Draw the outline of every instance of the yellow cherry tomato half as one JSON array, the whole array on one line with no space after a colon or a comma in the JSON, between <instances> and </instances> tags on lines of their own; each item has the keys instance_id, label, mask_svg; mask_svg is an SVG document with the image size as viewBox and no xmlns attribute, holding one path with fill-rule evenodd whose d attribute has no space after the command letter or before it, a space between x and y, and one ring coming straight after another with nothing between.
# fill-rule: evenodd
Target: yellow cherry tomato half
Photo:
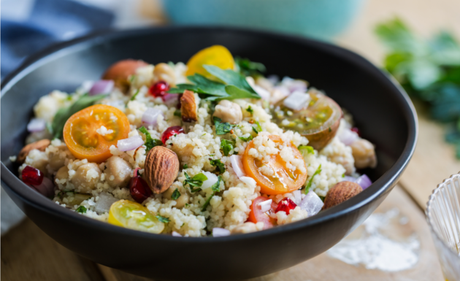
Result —
<instances>
[{"instance_id":1,"label":"yellow cherry tomato half","mask_svg":"<svg viewBox=\"0 0 460 281\"><path fill-rule=\"evenodd\" d=\"M286 167L286 163L279 154L273 155L267 163L264 163L260 160L255 158L248 153L251 148L255 148L254 141L251 141L246 148L242 158L243 167L247 175L253 178L261 188L261 193L271 195L288 193L299 189L305 182L307 177L306 166L304 161L305 169L305 173L301 173L299 169L293 170ZM268 176L262 173L259 169L265 165L269 165L274 172L274 176ZM299 150L291 143L287 145L292 149L293 156L298 159L304 160ZM282 144L282 139L276 135L270 135L269 138L277 144Z\"/></svg>"},{"instance_id":2,"label":"yellow cherry tomato half","mask_svg":"<svg viewBox=\"0 0 460 281\"><path fill-rule=\"evenodd\" d=\"M127 200L121 200L112 204L109 211L108 223L122 227L146 232L159 234L163 231L165 227L164 223L160 222L157 217L152 214L147 208L138 203Z\"/></svg>"},{"instance_id":3,"label":"yellow cherry tomato half","mask_svg":"<svg viewBox=\"0 0 460 281\"><path fill-rule=\"evenodd\" d=\"M64 126L63 135L65 143L73 155L79 159L86 159L90 162L102 162L111 157L110 148L111 145L117 145L118 140L127 138L129 133L130 127L128 119L124 113L117 108L107 105L94 105L77 112L68 119Z\"/></svg>"},{"instance_id":4,"label":"yellow cherry tomato half","mask_svg":"<svg viewBox=\"0 0 460 281\"><path fill-rule=\"evenodd\" d=\"M186 76L192 75L196 73L200 74L207 77L212 77L202 65L211 65L216 66L222 69L234 69L235 65L233 57L229 50L225 47L220 45L215 45L204 49L198 52L190 58L187 63L187 67Z\"/></svg>"}]
</instances>

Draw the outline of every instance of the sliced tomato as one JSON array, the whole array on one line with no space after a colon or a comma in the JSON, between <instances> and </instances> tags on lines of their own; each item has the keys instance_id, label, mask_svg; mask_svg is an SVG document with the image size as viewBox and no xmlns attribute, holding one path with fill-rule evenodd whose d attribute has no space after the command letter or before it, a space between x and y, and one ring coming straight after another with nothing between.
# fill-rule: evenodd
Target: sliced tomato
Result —
<instances>
[{"instance_id":1,"label":"sliced tomato","mask_svg":"<svg viewBox=\"0 0 460 281\"><path fill-rule=\"evenodd\" d=\"M254 141L251 141L247 146L242 158L243 167L247 175L253 178L261 188L261 193L272 195L288 193L297 190L306 182L307 175L305 162L305 173L301 173L298 169L294 171L286 167L286 163L279 154L272 156L268 163L264 163L260 160L255 158L248 153L251 148L255 148ZM274 176L270 177L262 174L259 169L264 165L269 165L274 171ZM294 157L303 161L302 153L291 143L287 145L292 149ZM276 143L283 143L280 137L276 135L270 135L269 138Z\"/></svg>"},{"instance_id":2,"label":"sliced tomato","mask_svg":"<svg viewBox=\"0 0 460 281\"><path fill-rule=\"evenodd\" d=\"M76 113L69 118L65 124L63 134L65 143L73 155L77 158L82 159L86 159L91 162L102 162L111 157L110 148L111 145L117 145L118 140L127 138L129 133L130 128L128 119L124 113L118 109L114 107L106 105L95 105L84 109ZM101 134L96 131L103 126L111 133Z\"/></svg>"},{"instance_id":3,"label":"sliced tomato","mask_svg":"<svg viewBox=\"0 0 460 281\"><path fill-rule=\"evenodd\" d=\"M160 222L158 218L151 213L147 208L138 203L127 200L121 200L112 204L109 211L108 223L119 226L132 229L153 233L161 233L165 227L164 223Z\"/></svg>"},{"instance_id":4,"label":"sliced tomato","mask_svg":"<svg viewBox=\"0 0 460 281\"><path fill-rule=\"evenodd\" d=\"M253 200L251 207L251 211L248 218L248 221L255 223L262 222L264 223L264 229L266 229L270 228L274 226L274 219L271 218L267 213L263 212L262 211L259 205L259 203L269 200L271 200L269 198L262 196L260 196ZM273 208L273 203L272 205L272 210ZM276 209L276 204L275 207Z\"/></svg>"},{"instance_id":5,"label":"sliced tomato","mask_svg":"<svg viewBox=\"0 0 460 281\"><path fill-rule=\"evenodd\" d=\"M187 67L186 76L192 75L196 73L200 74L207 77L212 77L202 65L211 65L216 66L222 69L234 69L235 65L233 57L229 50L223 46L219 45L215 45L210 47L203 49L195 54L190 59L187 63Z\"/></svg>"}]
</instances>

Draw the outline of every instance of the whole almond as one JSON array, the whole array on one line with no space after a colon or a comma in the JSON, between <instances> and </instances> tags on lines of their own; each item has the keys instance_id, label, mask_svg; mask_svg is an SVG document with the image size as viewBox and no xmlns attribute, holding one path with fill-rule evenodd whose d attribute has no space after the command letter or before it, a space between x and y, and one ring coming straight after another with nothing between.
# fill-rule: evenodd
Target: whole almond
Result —
<instances>
[{"instance_id":1,"label":"whole almond","mask_svg":"<svg viewBox=\"0 0 460 281\"><path fill-rule=\"evenodd\" d=\"M356 195L362 191L362 187L358 184L354 182L347 181L343 181L338 183L331 188L328 192L325 199L323 209L326 209L337 205L347 200Z\"/></svg>"},{"instance_id":2,"label":"whole almond","mask_svg":"<svg viewBox=\"0 0 460 281\"><path fill-rule=\"evenodd\" d=\"M181 98L180 97L181 107L181 111L182 121L187 122L197 121L197 106L195 96L193 92L188 90L185 90Z\"/></svg>"},{"instance_id":3,"label":"whole almond","mask_svg":"<svg viewBox=\"0 0 460 281\"><path fill-rule=\"evenodd\" d=\"M20 164L24 163L25 160L31 150L36 149L40 150L41 151L45 151L45 149L50 145L51 141L48 139L43 139L30 144L29 144L22 148L17 157L16 162Z\"/></svg>"},{"instance_id":4,"label":"whole almond","mask_svg":"<svg viewBox=\"0 0 460 281\"><path fill-rule=\"evenodd\" d=\"M154 193L159 194L165 192L172 184L178 176L179 168L179 160L175 152L165 147L161 146L156 146L149 151L147 155L145 160L144 171L144 177L150 188Z\"/></svg>"}]
</instances>

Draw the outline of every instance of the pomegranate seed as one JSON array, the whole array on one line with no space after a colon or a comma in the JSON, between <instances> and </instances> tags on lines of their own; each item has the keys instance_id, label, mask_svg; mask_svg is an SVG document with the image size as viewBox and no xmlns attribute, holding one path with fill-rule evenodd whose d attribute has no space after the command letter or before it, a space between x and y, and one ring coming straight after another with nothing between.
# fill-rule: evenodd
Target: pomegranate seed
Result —
<instances>
[{"instance_id":1,"label":"pomegranate seed","mask_svg":"<svg viewBox=\"0 0 460 281\"><path fill-rule=\"evenodd\" d=\"M166 93L169 89L169 84L163 81L160 81L154 84L149 88L149 92L152 96L157 97L161 97L163 98Z\"/></svg>"},{"instance_id":2,"label":"pomegranate seed","mask_svg":"<svg viewBox=\"0 0 460 281\"><path fill-rule=\"evenodd\" d=\"M351 127L351 131L355 132L358 136L361 136L359 129L357 127L353 127L352 129Z\"/></svg>"},{"instance_id":3,"label":"pomegranate seed","mask_svg":"<svg viewBox=\"0 0 460 281\"><path fill-rule=\"evenodd\" d=\"M165 143L166 145L166 141L171 137L175 135L184 133L184 129L182 127L178 126L174 126L167 128L163 133L161 139L164 145Z\"/></svg>"},{"instance_id":4,"label":"pomegranate seed","mask_svg":"<svg viewBox=\"0 0 460 281\"><path fill-rule=\"evenodd\" d=\"M294 208L298 206L289 198L285 198L281 201L280 201L275 211L275 213L279 212L280 211L284 211L288 215L292 209L296 209Z\"/></svg>"},{"instance_id":5,"label":"pomegranate seed","mask_svg":"<svg viewBox=\"0 0 460 281\"><path fill-rule=\"evenodd\" d=\"M27 184L30 185L39 185L42 183L44 176L41 172L41 171L35 168L30 166L27 166L23 169L22 174L22 181Z\"/></svg>"},{"instance_id":6,"label":"pomegranate seed","mask_svg":"<svg viewBox=\"0 0 460 281\"><path fill-rule=\"evenodd\" d=\"M136 176L131 178L129 185L130 191L130 193L132 197L136 202L141 203L143 202L153 194L147 183L141 177L137 176Z\"/></svg>"}]
</instances>

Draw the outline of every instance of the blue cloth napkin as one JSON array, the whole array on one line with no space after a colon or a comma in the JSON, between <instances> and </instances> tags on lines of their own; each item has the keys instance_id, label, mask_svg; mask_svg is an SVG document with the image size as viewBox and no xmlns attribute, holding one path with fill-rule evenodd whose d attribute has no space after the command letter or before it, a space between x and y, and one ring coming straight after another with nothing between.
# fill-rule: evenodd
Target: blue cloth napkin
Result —
<instances>
[{"instance_id":1,"label":"blue cloth napkin","mask_svg":"<svg viewBox=\"0 0 460 281\"><path fill-rule=\"evenodd\" d=\"M110 28L114 20L114 16L112 12L93 6L86 5L72 0L35 0L31 11L27 19L23 20L7 20L3 15L1 22L1 77L3 78L18 66L28 56L56 42L67 40L80 36L93 31Z\"/></svg>"}]
</instances>

